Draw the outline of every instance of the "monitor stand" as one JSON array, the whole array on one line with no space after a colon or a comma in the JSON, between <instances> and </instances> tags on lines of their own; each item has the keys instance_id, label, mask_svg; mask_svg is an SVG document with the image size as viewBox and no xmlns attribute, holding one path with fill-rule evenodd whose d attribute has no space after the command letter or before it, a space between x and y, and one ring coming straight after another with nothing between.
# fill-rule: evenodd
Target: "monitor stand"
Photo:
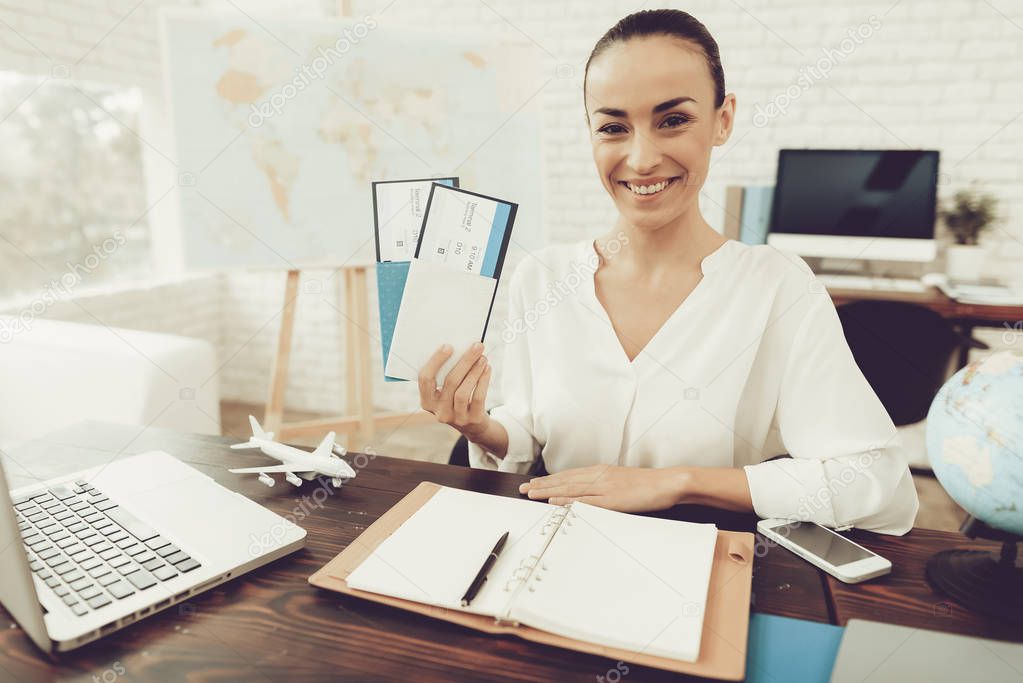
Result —
<instances>
[{"instance_id":1,"label":"monitor stand","mask_svg":"<svg viewBox=\"0 0 1023 683\"><path fill-rule=\"evenodd\" d=\"M876 260L871 260L819 257L802 257L815 274L855 276L871 278L884 278L918 280L926 269L918 263Z\"/></svg>"},{"instance_id":2,"label":"monitor stand","mask_svg":"<svg viewBox=\"0 0 1023 683\"><path fill-rule=\"evenodd\" d=\"M858 259L831 258L825 257L814 257L812 260L817 263L810 264L810 259L806 260L815 273L829 273L849 275L866 276L868 277L872 275L872 262Z\"/></svg>"}]
</instances>

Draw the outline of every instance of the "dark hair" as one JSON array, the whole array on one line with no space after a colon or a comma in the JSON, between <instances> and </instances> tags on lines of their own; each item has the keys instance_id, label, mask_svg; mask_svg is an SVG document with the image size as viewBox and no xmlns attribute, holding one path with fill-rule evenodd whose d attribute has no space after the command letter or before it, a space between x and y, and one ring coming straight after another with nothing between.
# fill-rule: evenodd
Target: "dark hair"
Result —
<instances>
[{"instance_id":1,"label":"dark hair","mask_svg":"<svg viewBox=\"0 0 1023 683\"><path fill-rule=\"evenodd\" d=\"M715 107L720 107L724 101L725 93L724 75L717 43L703 24L691 15L683 11L670 9L642 10L624 17L603 35L596 43L587 61L584 73L583 92L585 103L586 80L591 62L612 45L634 38L664 35L693 43L702 50L715 86Z\"/></svg>"}]
</instances>

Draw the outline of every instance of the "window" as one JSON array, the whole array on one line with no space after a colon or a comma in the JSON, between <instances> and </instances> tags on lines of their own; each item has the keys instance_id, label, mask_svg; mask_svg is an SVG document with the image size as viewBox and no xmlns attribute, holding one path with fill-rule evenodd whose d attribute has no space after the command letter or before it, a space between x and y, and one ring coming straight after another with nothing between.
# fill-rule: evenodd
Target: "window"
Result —
<instances>
[{"instance_id":1,"label":"window","mask_svg":"<svg viewBox=\"0 0 1023 683\"><path fill-rule=\"evenodd\" d=\"M78 289L138 275L150 269L150 243L140 141L136 134L142 102L141 93L135 88L65 81L0 71L0 301L23 297L68 296Z\"/></svg>"}]
</instances>

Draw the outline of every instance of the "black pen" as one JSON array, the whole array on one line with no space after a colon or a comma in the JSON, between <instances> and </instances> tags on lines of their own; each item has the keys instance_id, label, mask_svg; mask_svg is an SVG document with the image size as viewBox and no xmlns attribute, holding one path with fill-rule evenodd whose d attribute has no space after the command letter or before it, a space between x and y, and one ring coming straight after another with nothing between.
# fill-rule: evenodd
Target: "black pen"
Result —
<instances>
[{"instance_id":1,"label":"black pen","mask_svg":"<svg viewBox=\"0 0 1023 683\"><path fill-rule=\"evenodd\" d=\"M486 580L489 571L500 554L509 536L509 532L505 532L499 539L491 552L487 557L478 573L461 599L461 606L466 607L475 597Z\"/></svg>"}]
</instances>

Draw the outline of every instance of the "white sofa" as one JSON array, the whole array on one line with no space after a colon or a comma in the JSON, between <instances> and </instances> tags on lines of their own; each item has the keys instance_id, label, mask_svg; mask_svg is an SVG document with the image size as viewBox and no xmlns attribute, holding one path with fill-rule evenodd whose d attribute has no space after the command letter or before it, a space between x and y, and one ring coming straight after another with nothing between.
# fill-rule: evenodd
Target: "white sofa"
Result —
<instances>
[{"instance_id":1,"label":"white sofa","mask_svg":"<svg viewBox=\"0 0 1023 683\"><path fill-rule=\"evenodd\" d=\"M140 427L155 426L186 432L220 434L219 393L215 349L205 340L172 335L60 321L35 319L27 325L9 316L0 316L0 446L7 447L87 419L135 425Z\"/></svg>"}]
</instances>

